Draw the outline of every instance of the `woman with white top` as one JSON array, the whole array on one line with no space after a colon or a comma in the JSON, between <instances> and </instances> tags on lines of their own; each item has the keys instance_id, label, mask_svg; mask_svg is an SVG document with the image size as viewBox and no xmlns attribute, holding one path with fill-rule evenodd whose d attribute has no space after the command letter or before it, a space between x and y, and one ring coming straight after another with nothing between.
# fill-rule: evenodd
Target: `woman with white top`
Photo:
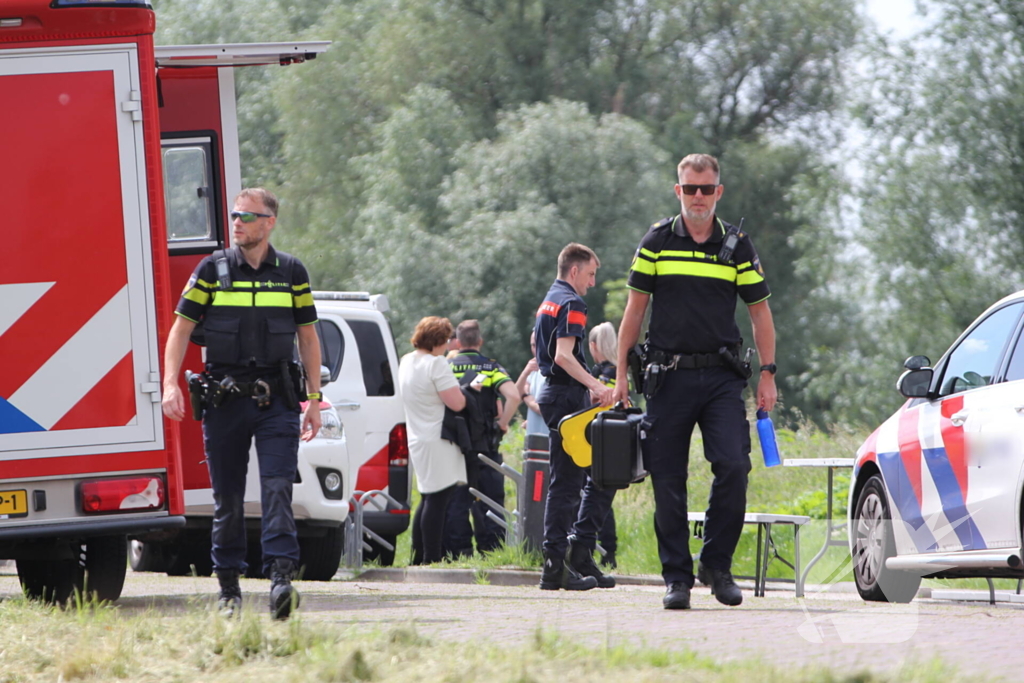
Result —
<instances>
[{"instance_id":1,"label":"woman with white top","mask_svg":"<svg viewBox=\"0 0 1024 683\"><path fill-rule=\"evenodd\" d=\"M458 446L440 437L446 406L456 412L465 408L465 399L457 380L444 356L453 328L448 318L425 317L417 324L411 342L415 350L401 358L398 375L405 412L410 455L422 500L412 520L413 565L441 562L443 532L448 502L457 485L467 482L465 459Z\"/></svg>"}]
</instances>

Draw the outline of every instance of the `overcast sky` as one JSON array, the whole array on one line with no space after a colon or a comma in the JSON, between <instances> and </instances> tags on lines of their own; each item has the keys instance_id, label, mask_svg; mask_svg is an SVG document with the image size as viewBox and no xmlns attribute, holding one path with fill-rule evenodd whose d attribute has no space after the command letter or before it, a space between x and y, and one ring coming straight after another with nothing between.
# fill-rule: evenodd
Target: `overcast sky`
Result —
<instances>
[{"instance_id":1,"label":"overcast sky","mask_svg":"<svg viewBox=\"0 0 1024 683\"><path fill-rule=\"evenodd\" d=\"M916 14L914 0L866 0L867 14L877 23L880 30L884 33L890 33L896 38L907 38L925 26L925 19Z\"/></svg>"}]
</instances>

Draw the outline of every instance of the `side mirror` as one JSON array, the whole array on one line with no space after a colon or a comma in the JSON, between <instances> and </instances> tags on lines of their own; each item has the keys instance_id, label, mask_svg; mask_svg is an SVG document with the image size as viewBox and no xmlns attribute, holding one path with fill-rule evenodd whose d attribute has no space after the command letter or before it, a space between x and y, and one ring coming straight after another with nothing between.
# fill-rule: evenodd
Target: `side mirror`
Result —
<instances>
[{"instance_id":1,"label":"side mirror","mask_svg":"<svg viewBox=\"0 0 1024 683\"><path fill-rule=\"evenodd\" d=\"M897 389L899 393L908 398L928 398L930 389L932 382L934 373L933 369L929 367L917 369L909 369L902 374L897 383Z\"/></svg>"},{"instance_id":2,"label":"side mirror","mask_svg":"<svg viewBox=\"0 0 1024 683\"><path fill-rule=\"evenodd\" d=\"M323 387L330 383L331 379L331 371L327 366L321 365L320 370L320 386Z\"/></svg>"},{"instance_id":3,"label":"side mirror","mask_svg":"<svg viewBox=\"0 0 1024 683\"><path fill-rule=\"evenodd\" d=\"M908 370L917 370L931 366L930 360L927 356L921 355L916 355L908 358L904 361L903 367Z\"/></svg>"}]
</instances>

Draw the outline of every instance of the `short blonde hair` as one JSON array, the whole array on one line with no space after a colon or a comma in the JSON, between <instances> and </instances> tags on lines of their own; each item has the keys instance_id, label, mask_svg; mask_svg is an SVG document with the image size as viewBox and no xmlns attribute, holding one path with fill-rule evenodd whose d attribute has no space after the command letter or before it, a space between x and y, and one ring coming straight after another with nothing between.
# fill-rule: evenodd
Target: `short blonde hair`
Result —
<instances>
[{"instance_id":1,"label":"short blonde hair","mask_svg":"<svg viewBox=\"0 0 1024 683\"><path fill-rule=\"evenodd\" d=\"M263 204L270 214L275 217L277 216L279 202L277 197L270 191L261 187L245 188L236 196L236 200L243 197L258 201Z\"/></svg>"},{"instance_id":2,"label":"short blonde hair","mask_svg":"<svg viewBox=\"0 0 1024 683\"><path fill-rule=\"evenodd\" d=\"M677 176L681 184L683 171L687 168L692 168L695 172L700 173L710 170L714 172L717 180L720 180L720 172L718 160L714 156L706 154L690 154L683 158L679 163L677 167Z\"/></svg>"},{"instance_id":3,"label":"short blonde hair","mask_svg":"<svg viewBox=\"0 0 1024 683\"><path fill-rule=\"evenodd\" d=\"M599 352L610 362L615 363L618 355L617 338L614 326L609 322L604 322L591 329L589 336L589 341L594 344Z\"/></svg>"},{"instance_id":4,"label":"short blonde hair","mask_svg":"<svg viewBox=\"0 0 1024 683\"><path fill-rule=\"evenodd\" d=\"M418 323L410 340L414 348L422 350L431 351L438 346L447 344L452 334L453 327L450 321L446 318L430 316L421 319Z\"/></svg>"}]
</instances>

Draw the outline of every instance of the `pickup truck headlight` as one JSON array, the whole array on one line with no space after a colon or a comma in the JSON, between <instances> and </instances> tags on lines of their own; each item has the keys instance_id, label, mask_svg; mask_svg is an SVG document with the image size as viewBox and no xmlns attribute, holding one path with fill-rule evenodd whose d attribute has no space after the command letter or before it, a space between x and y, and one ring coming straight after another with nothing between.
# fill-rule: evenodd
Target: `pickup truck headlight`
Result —
<instances>
[{"instance_id":1,"label":"pickup truck headlight","mask_svg":"<svg viewBox=\"0 0 1024 683\"><path fill-rule=\"evenodd\" d=\"M342 438L343 432L343 425L337 413L333 407L328 405L321 407L320 411L321 419L321 428L316 437L316 438L333 439L338 439Z\"/></svg>"}]
</instances>

